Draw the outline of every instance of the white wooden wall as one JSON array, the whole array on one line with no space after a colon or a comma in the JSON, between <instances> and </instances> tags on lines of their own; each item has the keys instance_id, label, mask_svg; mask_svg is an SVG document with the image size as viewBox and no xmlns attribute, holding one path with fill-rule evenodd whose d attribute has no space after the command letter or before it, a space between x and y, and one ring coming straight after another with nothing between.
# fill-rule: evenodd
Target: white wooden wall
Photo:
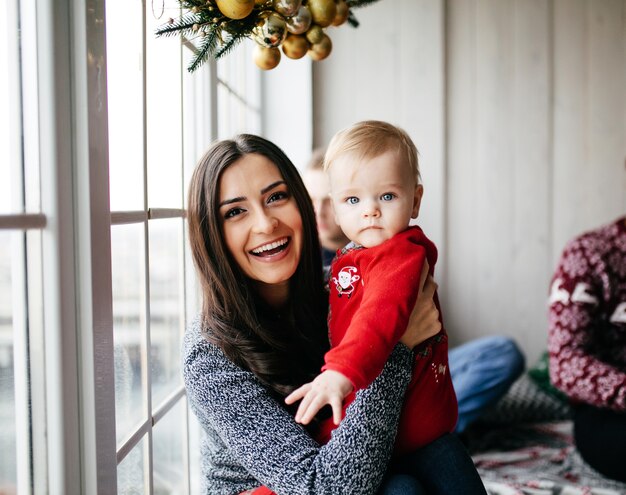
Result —
<instances>
[{"instance_id":1,"label":"white wooden wall","mask_svg":"<svg viewBox=\"0 0 626 495\"><path fill-rule=\"evenodd\" d=\"M515 337L532 363L546 345L546 298L550 276L564 243L579 232L610 221L626 211L626 0L385 0L355 12L362 25L356 30L346 26L329 31L334 44L332 57L313 66L314 145L324 145L336 130L364 118L386 119L408 130L419 148L426 193L419 222L441 248L437 271L446 325L454 344L481 335L500 333Z\"/></svg>"}]
</instances>

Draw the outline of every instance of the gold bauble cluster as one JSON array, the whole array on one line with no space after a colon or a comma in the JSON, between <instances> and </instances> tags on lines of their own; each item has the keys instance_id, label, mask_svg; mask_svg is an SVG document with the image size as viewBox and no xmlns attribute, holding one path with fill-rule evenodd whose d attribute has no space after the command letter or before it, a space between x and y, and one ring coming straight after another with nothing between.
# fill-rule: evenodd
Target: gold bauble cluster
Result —
<instances>
[{"instance_id":1,"label":"gold bauble cluster","mask_svg":"<svg viewBox=\"0 0 626 495\"><path fill-rule=\"evenodd\" d=\"M324 29L331 25L338 26L346 22L351 11L345 0L215 0L216 6L223 15L232 19L243 19L252 13L254 8L261 9L250 37L257 43L253 56L255 62L260 69L271 70L279 64L281 57L281 48L283 54L292 59L299 59L308 54L315 61L323 60L331 54L332 42Z\"/></svg>"}]
</instances>

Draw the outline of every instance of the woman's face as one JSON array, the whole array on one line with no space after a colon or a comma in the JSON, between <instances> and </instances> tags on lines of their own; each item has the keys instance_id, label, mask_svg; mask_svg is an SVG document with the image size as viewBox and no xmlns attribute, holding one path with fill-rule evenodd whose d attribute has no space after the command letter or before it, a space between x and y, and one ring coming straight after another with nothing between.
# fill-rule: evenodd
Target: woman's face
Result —
<instances>
[{"instance_id":1,"label":"woman's face","mask_svg":"<svg viewBox=\"0 0 626 495\"><path fill-rule=\"evenodd\" d=\"M301 215L295 200L275 164L267 158L258 154L248 154L237 160L223 172L220 181L219 214L222 220L224 238L227 247L244 274L257 283L260 295L268 299L279 290L284 296L288 296L288 283L298 267L302 248L303 231Z\"/></svg>"}]
</instances>

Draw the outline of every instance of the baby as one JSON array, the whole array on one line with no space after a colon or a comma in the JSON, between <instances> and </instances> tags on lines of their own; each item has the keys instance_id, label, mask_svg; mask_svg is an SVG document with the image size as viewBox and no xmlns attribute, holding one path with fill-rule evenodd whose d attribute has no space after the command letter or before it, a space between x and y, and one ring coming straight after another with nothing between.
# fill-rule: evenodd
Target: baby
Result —
<instances>
[{"instance_id":1,"label":"baby","mask_svg":"<svg viewBox=\"0 0 626 495\"><path fill-rule=\"evenodd\" d=\"M432 276L437 257L436 247L417 226L409 226L410 220L418 217L423 190L420 180L416 147L406 132L388 123L377 121L364 121L356 124L336 134L330 143L323 163L329 176L332 200L337 223L352 242L338 252L331 269L329 327L331 346L320 375L288 396L285 401L290 404L302 399L295 420L307 425L324 405L331 405L333 418L321 423L318 439L321 443L327 442L357 390L368 386L379 374L393 349L406 328L418 294L422 269L427 262ZM406 394L395 446L395 454L410 453L453 431L457 418L457 403L448 368L447 333L443 330L416 348L413 377ZM435 293L435 303L439 309L438 299Z\"/></svg>"}]
</instances>

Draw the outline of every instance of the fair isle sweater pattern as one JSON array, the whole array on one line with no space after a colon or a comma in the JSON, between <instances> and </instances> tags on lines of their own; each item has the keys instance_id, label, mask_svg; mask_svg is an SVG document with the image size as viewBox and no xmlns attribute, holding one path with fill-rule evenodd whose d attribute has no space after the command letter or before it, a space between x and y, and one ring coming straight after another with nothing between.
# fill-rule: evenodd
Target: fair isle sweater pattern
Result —
<instances>
[{"instance_id":1,"label":"fair isle sweater pattern","mask_svg":"<svg viewBox=\"0 0 626 495\"><path fill-rule=\"evenodd\" d=\"M555 386L564 392L575 402L580 402L626 412L626 217L593 231L588 232L569 242L564 251L552 280L549 301L549 329L550 377Z\"/></svg>"}]
</instances>

